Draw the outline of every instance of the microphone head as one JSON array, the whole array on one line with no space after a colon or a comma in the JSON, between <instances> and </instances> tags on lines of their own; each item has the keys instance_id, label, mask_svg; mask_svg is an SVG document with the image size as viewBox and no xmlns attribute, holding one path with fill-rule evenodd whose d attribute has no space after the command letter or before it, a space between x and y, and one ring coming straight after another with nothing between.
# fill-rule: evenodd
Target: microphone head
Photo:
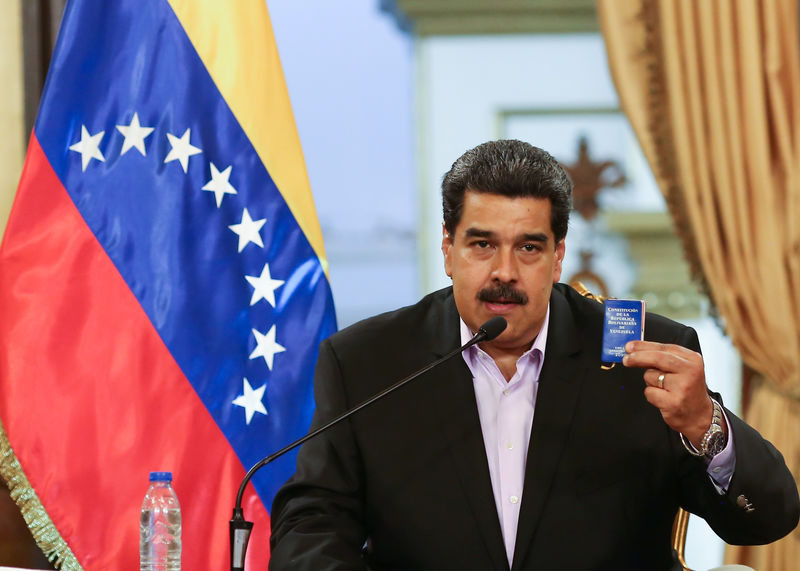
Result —
<instances>
[{"instance_id":1,"label":"microphone head","mask_svg":"<svg viewBox=\"0 0 800 571\"><path fill-rule=\"evenodd\" d=\"M483 341L491 341L502 333L507 328L507 322L505 318L501 316L495 316L484 323L478 330L484 334Z\"/></svg>"}]
</instances>

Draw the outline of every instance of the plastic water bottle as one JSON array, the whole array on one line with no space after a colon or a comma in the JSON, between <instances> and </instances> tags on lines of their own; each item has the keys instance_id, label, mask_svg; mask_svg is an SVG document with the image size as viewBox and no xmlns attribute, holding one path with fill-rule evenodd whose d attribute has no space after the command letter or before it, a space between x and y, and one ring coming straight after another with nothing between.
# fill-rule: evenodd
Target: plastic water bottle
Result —
<instances>
[{"instance_id":1,"label":"plastic water bottle","mask_svg":"<svg viewBox=\"0 0 800 571\"><path fill-rule=\"evenodd\" d=\"M181 512L179 503L172 485L172 474L168 472L150 472L150 485L142 504L140 520L140 571L180 571L181 565Z\"/></svg>"}]
</instances>

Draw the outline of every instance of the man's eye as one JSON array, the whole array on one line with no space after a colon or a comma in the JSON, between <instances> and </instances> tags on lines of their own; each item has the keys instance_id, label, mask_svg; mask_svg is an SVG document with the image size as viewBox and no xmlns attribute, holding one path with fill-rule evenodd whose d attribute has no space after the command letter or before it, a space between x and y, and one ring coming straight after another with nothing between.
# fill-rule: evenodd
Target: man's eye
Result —
<instances>
[{"instance_id":1,"label":"man's eye","mask_svg":"<svg viewBox=\"0 0 800 571\"><path fill-rule=\"evenodd\" d=\"M522 249L526 252L535 252L539 250L541 250L540 249L539 245L535 244L523 244Z\"/></svg>"},{"instance_id":2,"label":"man's eye","mask_svg":"<svg viewBox=\"0 0 800 571\"><path fill-rule=\"evenodd\" d=\"M475 242L472 244L481 249L489 247L489 242L485 240L480 240Z\"/></svg>"}]
</instances>

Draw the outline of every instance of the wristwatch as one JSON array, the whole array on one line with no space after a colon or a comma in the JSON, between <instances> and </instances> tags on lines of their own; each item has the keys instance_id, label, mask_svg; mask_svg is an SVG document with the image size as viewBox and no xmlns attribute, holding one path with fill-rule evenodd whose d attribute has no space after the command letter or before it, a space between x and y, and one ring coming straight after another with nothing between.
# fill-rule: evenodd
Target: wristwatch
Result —
<instances>
[{"instance_id":1,"label":"wristwatch","mask_svg":"<svg viewBox=\"0 0 800 571\"><path fill-rule=\"evenodd\" d=\"M687 441L683 434L680 434L681 441L688 452L694 456L711 459L723 450L728 442L722 426L723 415L721 406L712 398L713 410L711 423L708 429L701 439L700 450L698 451Z\"/></svg>"}]
</instances>

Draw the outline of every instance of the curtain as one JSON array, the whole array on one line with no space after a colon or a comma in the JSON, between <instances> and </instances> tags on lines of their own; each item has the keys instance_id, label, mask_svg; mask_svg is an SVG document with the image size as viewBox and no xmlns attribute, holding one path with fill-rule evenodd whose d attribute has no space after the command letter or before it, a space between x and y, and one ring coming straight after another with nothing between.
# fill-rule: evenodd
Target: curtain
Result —
<instances>
[{"instance_id":1,"label":"curtain","mask_svg":"<svg viewBox=\"0 0 800 571\"><path fill-rule=\"evenodd\" d=\"M758 373L749 393L745 419L780 449L796 478L800 473L800 70L797 0L630 0L597 0L598 16L607 47L610 68L621 102L667 201L693 272L712 302L744 362ZM794 569L800 560L800 532L796 531L787 538L766 547L728 547L725 560L748 565L761 571Z\"/></svg>"}]
</instances>

